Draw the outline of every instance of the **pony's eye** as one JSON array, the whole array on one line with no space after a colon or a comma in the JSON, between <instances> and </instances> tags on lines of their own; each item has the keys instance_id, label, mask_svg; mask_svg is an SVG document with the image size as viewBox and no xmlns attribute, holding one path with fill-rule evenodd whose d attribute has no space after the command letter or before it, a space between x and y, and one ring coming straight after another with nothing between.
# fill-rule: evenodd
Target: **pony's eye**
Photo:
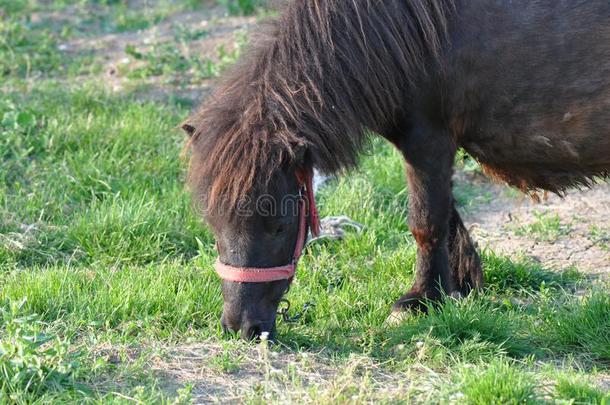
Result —
<instances>
[{"instance_id":1,"label":"pony's eye","mask_svg":"<svg viewBox=\"0 0 610 405\"><path fill-rule=\"evenodd\" d=\"M278 219L268 222L266 229L266 233L271 237L280 237L286 234L291 228L290 218L278 218Z\"/></svg>"}]
</instances>

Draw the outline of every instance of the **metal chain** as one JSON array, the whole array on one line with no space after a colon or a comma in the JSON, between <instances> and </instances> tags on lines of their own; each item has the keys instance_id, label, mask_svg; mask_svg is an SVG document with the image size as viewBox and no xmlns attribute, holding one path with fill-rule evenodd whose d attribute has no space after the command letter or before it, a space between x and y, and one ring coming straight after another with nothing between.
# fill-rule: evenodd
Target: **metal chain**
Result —
<instances>
[{"instance_id":1,"label":"metal chain","mask_svg":"<svg viewBox=\"0 0 610 405\"><path fill-rule=\"evenodd\" d=\"M290 323L295 323L299 321L307 312L309 310L315 307L315 303L310 302L306 302L303 306L302 310L298 312L294 315L290 317L289 311L291 307L291 304L289 300L285 298L280 300L280 305L277 312L282 318L283 322Z\"/></svg>"}]
</instances>

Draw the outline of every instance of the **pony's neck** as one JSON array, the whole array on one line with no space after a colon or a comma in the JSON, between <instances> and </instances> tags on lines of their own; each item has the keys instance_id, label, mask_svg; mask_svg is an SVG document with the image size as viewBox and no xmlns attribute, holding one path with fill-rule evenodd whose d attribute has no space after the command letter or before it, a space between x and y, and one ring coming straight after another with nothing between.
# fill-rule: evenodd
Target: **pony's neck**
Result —
<instances>
[{"instance_id":1,"label":"pony's neck","mask_svg":"<svg viewBox=\"0 0 610 405\"><path fill-rule=\"evenodd\" d=\"M264 75L258 80L266 107L264 118L282 131L292 131L308 145L314 165L326 172L334 172L354 165L367 133L366 129L381 131L392 128L405 109L409 94L439 54L447 35L447 18L453 7L452 0L436 2L425 0L395 1L380 2L371 0L348 1L311 0L290 2L274 25L271 41L262 41L259 56L265 63Z\"/></svg>"}]
</instances>

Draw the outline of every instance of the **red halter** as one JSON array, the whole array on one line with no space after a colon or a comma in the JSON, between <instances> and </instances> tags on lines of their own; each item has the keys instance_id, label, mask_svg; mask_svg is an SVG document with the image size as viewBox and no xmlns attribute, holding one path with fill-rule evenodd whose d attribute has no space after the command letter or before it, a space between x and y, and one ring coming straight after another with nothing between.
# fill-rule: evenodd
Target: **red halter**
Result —
<instances>
[{"instance_id":1,"label":"red halter","mask_svg":"<svg viewBox=\"0 0 610 405\"><path fill-rule=\"evenodd\" d=\"M296 175L300 190L299 203L299 226L296 244L292 259L290 263L282 266L268 268L238 267L228 265L223 263L218 259L215 264L215 270L222 279L235 282L268 282L282 280L286 279L292 281L296 270L297 264L306 243L307 231L307 216L309 215L311 232L314 237L319 236L320 231L319 218L314 196L313 183L313 174L312 170L299 170Z\"/></svg>"}]
</instances>

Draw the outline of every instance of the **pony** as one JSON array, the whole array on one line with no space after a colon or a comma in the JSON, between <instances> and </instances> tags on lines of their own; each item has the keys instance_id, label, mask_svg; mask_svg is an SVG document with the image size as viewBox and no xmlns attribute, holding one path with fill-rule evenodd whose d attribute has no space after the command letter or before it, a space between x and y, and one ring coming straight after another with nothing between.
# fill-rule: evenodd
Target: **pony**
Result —
<instances>
[{"instance_id":1,"label":"pony","mask_svg":"<svg viewBox=\"0 0 610 405\"><path fill-rule=\"evenodd\" d=\"M418 246L413 286L393 304L392 313L421 309L447 295L462 296L484 285L480 258L455 206L451 188L455 152L461 147L479 161L487 174L532 195L541 190L562 194L571 187L589 186L610 172L610 3L606 0L573 1L559 0L291 0L282 7L278 16L258 29L241 59L222 79L211 97L181 125L188 134L191 153L188 181L194 200L216 237L224 303L221 322L225 330L240 331L243 338L253 339L265 332L274 337L277 306L290 285L307 231L317 232L317 213L311 186L312 169L335 175L358 165L358 153L372 136L384 137L404 155L409 191L408 225Z\"/></svg>"}]
</instances>

